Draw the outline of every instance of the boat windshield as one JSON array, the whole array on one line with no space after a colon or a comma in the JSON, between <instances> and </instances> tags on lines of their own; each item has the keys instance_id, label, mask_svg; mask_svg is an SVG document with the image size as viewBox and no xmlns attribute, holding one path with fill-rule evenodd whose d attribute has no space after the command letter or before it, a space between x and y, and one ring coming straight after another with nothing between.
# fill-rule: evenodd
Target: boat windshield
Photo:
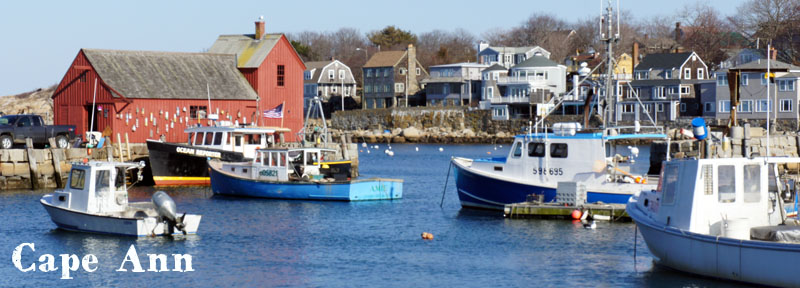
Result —
<instances>
[{"instance_id":1,"label":"boat windshield","mask_svg":"<svg viewBox=\"0 0 800 288\"><path fill-rule=\"evenodd\" d=\"M96 174L96 180L95 187L96 191L98 191L109 190L110 182L110 171L106 170L98 170Z\"/></svg>"}]
</instances>

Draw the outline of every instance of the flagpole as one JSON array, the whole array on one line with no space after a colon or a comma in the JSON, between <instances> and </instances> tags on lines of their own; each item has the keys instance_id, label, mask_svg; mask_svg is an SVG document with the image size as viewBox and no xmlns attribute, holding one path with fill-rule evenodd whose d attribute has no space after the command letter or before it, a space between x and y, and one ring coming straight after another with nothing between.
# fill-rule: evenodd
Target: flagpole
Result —
<instances>
[{"instance_id":1,"label":"flagpole","mask_svg":"<svg viewBox=\"0 0 800 288\"><path fill-rule=\"evenodd\" d=\"M285 101L283 101L281 105L281 126L279 127L283 128L284 120L284 114L286 109L285 108Z\"/></svg>"}]
</instances>

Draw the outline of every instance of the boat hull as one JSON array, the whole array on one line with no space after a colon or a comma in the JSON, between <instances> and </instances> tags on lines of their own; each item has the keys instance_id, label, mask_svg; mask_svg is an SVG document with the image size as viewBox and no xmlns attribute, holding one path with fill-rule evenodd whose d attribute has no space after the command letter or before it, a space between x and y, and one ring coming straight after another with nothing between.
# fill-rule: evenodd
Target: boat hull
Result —
<instances>
[{"instance_id":1,"label":"boat hull","mask_svg":"<svg viewBox=\"0 0 800 288\"><path fill-rule=\"evenodd\" d=\"M510 181L481 174L471 170L469 167L463 166L455 160L451 160L455 170L455 177L458 196L462 206L463 207L498 210L503 210L505 205L510 204L524 202L527 200L527 196L533 194L540 195L544 195L544 201L549 202L554 201L556 194L556 187L548 187L541 185L530 184ZM586 200L589 203L601 202L606 203L618 203L623 204L627 202L632 194L620 193L612 193L592 191L587 191Z\"/></svg>"},{"instance_id":2,"label":"boat hull","mask_svg":"<svg viewBox=\"0 0 800 288\"><path fill-rule=\"evenodd\" d=\"M136 218L128 218L94 215L54 206L49 203L50 195L46 195L40 202L50 216L52 221L61 229L70 231L129 236L153 236L168 235L168 230L166 226L163 222L158 222L155 217L148 217L140 219ZM187 215L183 216L187 234L196 234L202 216L199 215ZM178 231L172 234L178 235L183 234L182 232Z\"/></svg>"},{"instance_id":3,"label":"boat hull","mask_svg":"<svg viewBox=\"0 0 800 288\"><path fill-rule=\"evenodd\" d=\"M650 251L658 260L658 264L682 271L705 276L771 286L788 287L795 287L800 286L800 277L796 272L795 263L800 257L800 244L796 244L749 240L742 240L694 233L660 225L650 219L637 206L633 197L626 210L636 223Z\"/></svg>"},{"instance_id":4,"label":"boat hull","mask_svg":"<svg viewBox=\"0 0 800 288\"><path fill-rule=\"evenodd\" d=\"M210 170L211 187L214 194L236 196L282 199L314 200L351 201L376 200L389 200L402 198L403 181L396 179L371 179L329 182L262 181L238 177L219 171L212 166Z\"/></svg>"},{"instance_id":5,"label":"boat hull","mask_svg":"<svg viewBox=\"0 0 800 288\"><path fill-rule=\"evenodd\" d=\"M209 185L210 183L207 161L210 158L216 158L226 161L243 161L244 157L242 153L208 148L201 148L189 145L148 140L147 145L149 153L150 166L152 173L155 186Z\"/></svg>"}]
</instances>

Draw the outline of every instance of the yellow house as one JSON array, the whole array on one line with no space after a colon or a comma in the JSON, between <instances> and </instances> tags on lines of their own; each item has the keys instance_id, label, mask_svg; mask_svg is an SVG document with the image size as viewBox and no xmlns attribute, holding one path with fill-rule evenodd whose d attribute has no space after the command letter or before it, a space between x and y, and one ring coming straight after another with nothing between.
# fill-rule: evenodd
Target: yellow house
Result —
<instances>
[{"instance_id":1,"label":"yellow house","mask_svg":"<svg viewBox=\"0 0 800 288\"><path fill-rule=\"evenodd\" d=\"M614 74L616 74L617 79L622 80L631 80L633 73L633 60L631 56L626 53L622 53L616 60L616 65L614 70Z\"/></svg>"}]
</instances>

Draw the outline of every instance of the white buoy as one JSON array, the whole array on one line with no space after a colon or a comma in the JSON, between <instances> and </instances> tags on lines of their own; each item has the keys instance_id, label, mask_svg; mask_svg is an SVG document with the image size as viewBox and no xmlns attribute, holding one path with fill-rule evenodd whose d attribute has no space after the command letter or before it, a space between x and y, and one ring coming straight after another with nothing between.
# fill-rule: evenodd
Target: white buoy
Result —
<instances>
[{"instance_id":1,"label":"white buoy","mask_svg":"<svg viewBox=\"0 0 800 288\"><path fill-rule=\"evenodd\" d=\"M442 152L444 150L443 147L439 147L439 151Z\"/></svg>"},{"instance_id":2,"label":"white buoy","mask_svg":"<svg viewBox=\"0 0 800 288\"><path fill-rule=\"evenodd\" d=\"M391 150L387 150L389 149L385 150L385 153L389 156L394 156L394 152Z\"/></svg>"},{"instance_id":3,"label":"white buoy","mask_svg":"<svg viewBox=\"0 0 800 288\"><path fill-rule=\"evenodd\" d=\"M374 148L375 149L379 149L379 145L375 145Z\"/></svg>"},{"instance_id":4,"label":"white buoy","mask_svg":"<svg viewBox=\"0 0 800 288\"><path fill-rule=\"evenodd\" d=\"M504 146L500 145L499 144L499 148L502 148Z\"/></svg>"},{"instance_id":5,"label":"white buoy","mask_svg":"<svg viewBox=\"0 0 800 288\"><path fill-rule=\"evenodd\" d=\"M370 154L370 150L367 150L367 153Z\"/></svg>"},{"instance_id":6,"label":"white buoy","mask_svg":"<svg viewBox=\"0 0 800 288\"><path fill-rule=\"evenodd\" d=\"M362 143L362 147L365 148L367 147L367 144L366 143Z\"/></svg>"},{"instance_id":7,"label":"white buoy","mask_svg":"<svg viewBox=\"0 0 800 288\"><path fill-rule=\"evenodd\" d=\"M415 151L419 151L419 148L417 147L415 147Z\"/></svg>"}]
</instances>

